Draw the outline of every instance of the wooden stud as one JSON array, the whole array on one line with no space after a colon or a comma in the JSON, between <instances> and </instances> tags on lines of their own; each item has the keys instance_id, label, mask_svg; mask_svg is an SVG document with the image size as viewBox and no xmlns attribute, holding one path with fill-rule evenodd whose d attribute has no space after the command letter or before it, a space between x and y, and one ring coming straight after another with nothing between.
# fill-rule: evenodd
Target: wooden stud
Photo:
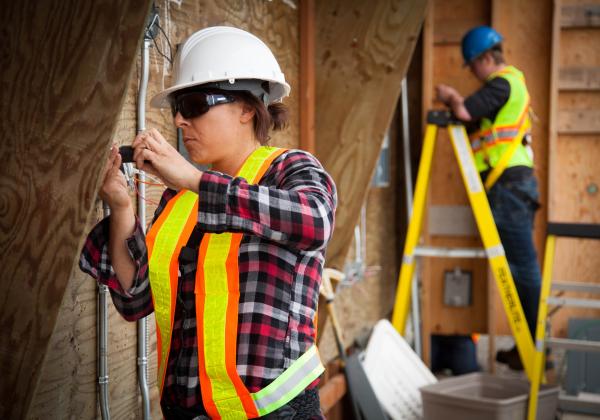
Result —
<instances>
[{"instance_id":1,"label":"wooden stud","mask_svg":"<svg viewBox=\"0 0 600 420\"><path fill-rule=\"evenodd\" d=\"M572 5L565 5L561 7L561 15L560 26L563 28L593 28L600 27L600 4L574 4Z\"/></svg>"},{"instance_id":2,"label":"wooden stud","mask_svg":"<svg viewBox=\"0 0 600 420\"><path fill-rule=\"evenodd\" d=\"M560 134L600 134L600 121L599 114L597 109L561 109L558 114L557 131Z\"/></svg>"},{"instance_id":3,"label":"wooden stud","mask_svg":"<svg viewBox=\"0 0 600 420\"><path fill-rule=\"evenodd\" d=\"M561 68L559 71L559 75L558 88L561 90L569 90L592 91L600 90L600 67L571 67L567 68Z\"/></svg>"},{"instance_id":4,"label":"wooden stud","mask_svg":"<svg viewBox=\"0 0 600 420\"><path fill-rule=\"evenodd\" d=\"M553 185L556 180L557 169L556 166L556 148L558 132L558 100L559 70L560 52L561 12L562 8L561 3L562 0L554 0L553 12L552 37L550 78L549 95L549 109L548 172L548 201L550 204L547 211L548 220L554 220L554 214L555 208L552 204L555 200L555 189Z\"/></svg>"}]
</instances>

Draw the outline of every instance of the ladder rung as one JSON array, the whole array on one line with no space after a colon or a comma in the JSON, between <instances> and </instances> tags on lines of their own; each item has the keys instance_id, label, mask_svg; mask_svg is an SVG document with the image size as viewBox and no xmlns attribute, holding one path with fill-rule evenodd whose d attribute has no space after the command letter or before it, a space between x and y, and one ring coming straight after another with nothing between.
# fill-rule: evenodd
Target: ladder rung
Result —
<instances>
[{"instance_id":1,"label":"ladder rung","mask_svg":"<svg viewBox=\"0 0 600 420\"><path fill-rule=\"evenodd\" d=\"M600 284L596 284L577 282L558 282L552 284L552 290L571 291L592 293L600 293Z\"/></svg>"},{"instance_id":2,"label":"ladder rung","mask_svg":"<svg viewBox=\"0 0 600 420\"><path fill-rule=\"evenodd\" d=\"M487 258L487 255L484 249L480 248L454 248L444 247L422 246L417 246L414 250L414 255L417 256L436 257L457 258Z\"/></svg>"},{"instance_id":3,"label":"ladder rung","mask_svg":"<svg viewBox=\"0 0 600 420\"><path fill-rule=\"evenodd\" d=\"M551 296L547 298L547 302L549 305L564 306L576 307L585 308L596 309L600 309L600 300L588 299L560 297Z\"/></svg>"},{"instance_id":4,"label":"ladder rung","mask_svg":"<svg viewBox=\"0 0 600 420\"><path fill-rule=\"evenodd\" d=\"M561 348L570 350L591 351L596 351L600 352L600 342L594 341L589 341L569 339L559 338L546 338L546 345L553 348Z\"/></svg>"},{"instance_id":5,"label":"ladder rung","mask_svg":"<svg viewBox=\"0 0 600 420\"><path fill-rule=\"evenodd\" d=\"M591 239L600 239L600 224L567 223L559 223L549 222L547 225L547 234L565 237Z\"/></svg>"}]
</instances>

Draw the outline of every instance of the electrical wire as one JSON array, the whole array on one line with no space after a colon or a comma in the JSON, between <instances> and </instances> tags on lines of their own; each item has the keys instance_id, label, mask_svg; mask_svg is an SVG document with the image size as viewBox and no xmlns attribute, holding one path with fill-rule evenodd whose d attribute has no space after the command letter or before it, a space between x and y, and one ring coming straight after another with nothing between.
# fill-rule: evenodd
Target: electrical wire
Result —
<instances>
[{"instance_id":1,"label":"electrical wire","mask_svg":"<svg viewBox=\"0 0 600 420\"><path fill-rule=\"evenodd\" d=\"M152 205L154 205L158 206L159 204L159 203L153 200L151 200L143 196L140 192L137 186L137 184L134 184L134 187L136 195L148 203Z\"/></svg>"},{"instance_id":2,"label":"electrical wire","mask_svg":"<svg viewBox=\"0 0 600 420\"><path fill-rule=\"evenodd\" d=\"M152 37L153 42L158 53L160 55L166 59L172 66L173 63L172 56L172 47L168 37L157 19L155 19L156 21L156 25L159 30L163 35L166 41L169 48L169 56L165 55L162 50L158 45L156 41L156 37ZM154 20L150 26L154 25Z\"/></svg>"}]
</instances>

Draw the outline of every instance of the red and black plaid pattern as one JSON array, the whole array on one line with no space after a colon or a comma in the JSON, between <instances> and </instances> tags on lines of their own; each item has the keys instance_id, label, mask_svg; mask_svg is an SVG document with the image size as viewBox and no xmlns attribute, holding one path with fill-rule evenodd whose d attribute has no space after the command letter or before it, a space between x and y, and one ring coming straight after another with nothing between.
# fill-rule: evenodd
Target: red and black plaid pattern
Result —
<instances>
[{"instance_id":1,"label":"red and black plaid pattern","mask_svg":"<svg viewBox=\"0 0 600 420\"><path fill-rule=\"evenodd\" d=\"M244 232L239 252L240 290L237 353L237 370L249 390L255 392L267 386L315 342L315 317L325 249L333 230L336 192L334 183L316 159L306 152L292 150L284 153L275 160L257 185L249 185L245 180L210 171L204 173L200 182L198 222L179 259L180 278L173 334L163 397L166 402L203 411L198 376L197 346L194 289L198 247L204 233ZM80 268L109 287L116 309L128 320L137 320L153 311L147 272L147 254L144 237L139 223L128 244L131 256L138 266L134 287L124 292L115 276L107 250L109 219L104 219L89 234L80 258ZM174 190L166 190L154 216L154 221L175 194Z\"/></svg>"}]
</instances>

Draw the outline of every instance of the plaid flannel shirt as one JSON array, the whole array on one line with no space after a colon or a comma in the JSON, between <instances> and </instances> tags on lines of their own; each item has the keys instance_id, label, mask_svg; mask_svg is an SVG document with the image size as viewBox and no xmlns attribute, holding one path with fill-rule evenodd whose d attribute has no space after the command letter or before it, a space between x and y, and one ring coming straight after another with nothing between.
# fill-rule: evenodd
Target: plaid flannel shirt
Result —
<instances>
[{"instance_id":1,"label":"plaid flannel shirt","mask_svg":"<svg viewBox=\"0 0 600 420\"><path fill-rule=\"evenodd\" d=\"M240 290L237 350L237 371L250 392L256 392L274 380L315 342L316 329L315 320L325 249L332 234L337 197L334 182L314 157L304 151L290 150L277 157L257 185L250 185L242 178L235 178L213 171L204 171L199 188L199 211L197 224L179 259L180 278L173 332L162 402L203 411L198 374L197 342L194 289L198 249L203 233L240 232L244 234L239 251ZM109 287L114 305L124 318L131 321L140 319L153 311L148 274L148 264L145 238L138 220L133 236L127 239L127 245L137 269L133 288L123 291L113 269L107 249L110 218L106 218L94 227L87 239L80 258L80 269ZM154 221L177 192L167 188L154 215Z\"/></svg>"}]
</instances>

